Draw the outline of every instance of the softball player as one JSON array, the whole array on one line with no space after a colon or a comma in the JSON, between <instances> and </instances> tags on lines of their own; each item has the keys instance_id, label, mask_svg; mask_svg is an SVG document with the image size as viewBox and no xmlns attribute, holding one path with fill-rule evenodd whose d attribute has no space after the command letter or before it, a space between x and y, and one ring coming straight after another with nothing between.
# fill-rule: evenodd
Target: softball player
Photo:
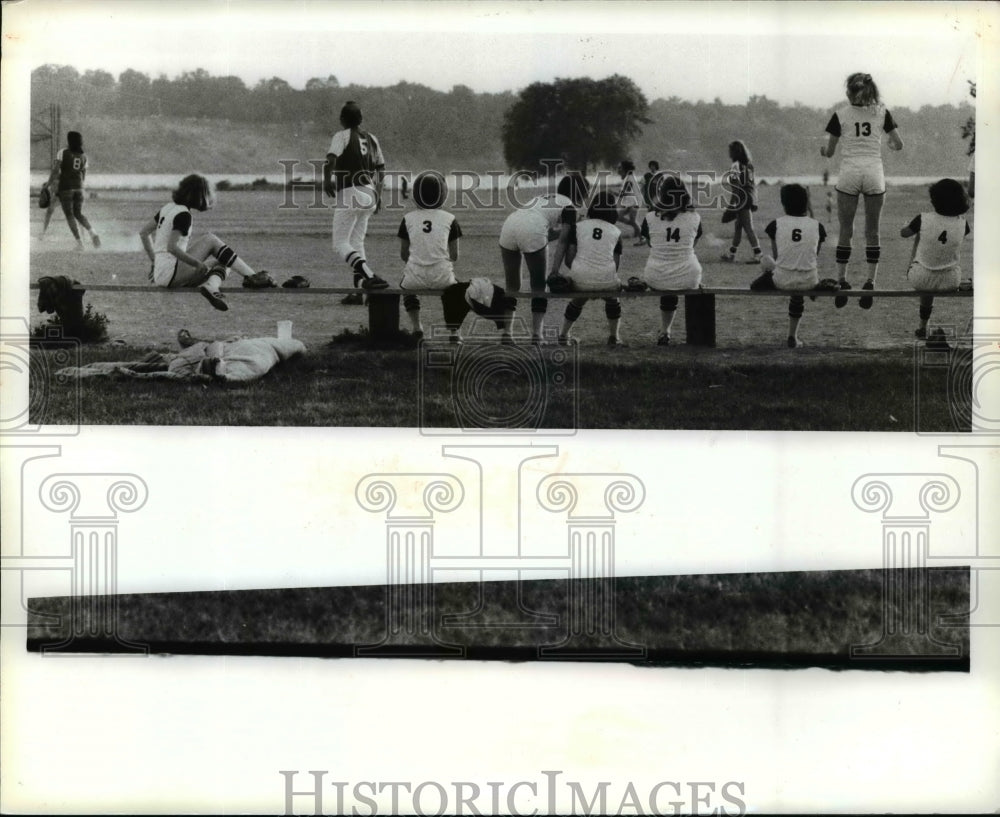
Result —
<instances>
[{"instance_id":1,"label":"softball player","mask_svg":"<svg viewBox=\"0 0 1000 817\"><path fill-rule=\"evenodd\" d=\"M444 289L456 283L452 265L459 259L459 242L462 232L454 215L441 209L447 195L446 182L441 174L432 171L419 174L413 183L413 197L418 209L408 212L402 220L398 232L400 243L400 255L405 264L403 278L400 285L402 289ZM403 299L404 308L411 321L414 333L420 336L424 332L420 320L420 299L415 295L406 295Z\"/></svg>"},{"instance_id":2,"label":"softball player","mask_svg":"<svg viewBox=\"0 0 1000 817\"><path fill-rule=\"evenodd\" d=\"M636 165L630 160L626 159L621 161L618 167L618 173L623 182L617 203L619 221L632 227L634 239L640 237L640 227L636 218L638 210L642 203L639 186L634 174ZM636 243L641 246L641 241Z\"/></svg>"},{"instance_id":3,"label":"softball player","mask_svg":"<svg viewBox=\"0 0 1000 817\"><path fill-rule=\"evenodd\" d=\"M577 221L577 209L587 198L589 187L582 174L573 172L560 179L556 193L539 196L529 202L527 206L516 210L507 217L502 227L499 240L505 276L505 292L512 293L521 290L521 263L522 255L528 270L531 292L544 294L548 269L547 246L550 241L558 239L553 261L553 269L558 271L565 254L570 229ZM548 299L536 295L531 301L532 319L532 340L536 343L541 342L541 332ZM510 341L509 333L505 333L501 340Z\"/></svg>"},{"instance_id":4,"label":"softball player","mask_svg":"<svg viewBox=\"0 0 1000 817\"><path fill-rule=\"evenodd\" d=\"M190 241L193 222L192 210L203 212L211 208L214 202L209 182L203 176L192 174L183 178L172 195L172 201L160 208L151 220L144 225L139 234L143 246L151 262L149 281L155 285L165 287L197 287L214 308L221 311L228 311L228 304L219 289L230 269L244 277L253 276L256 272L226 244L214 234L208 233Z\"/></svg>"},{"instance_id":5,"label":"softball player","mask_svg":"<svg viewBox=\"0 0 1000 817\"><path fill-rule=\"evenodd\" d=\"M773 255L763 258L763 276L753 283L752 288L775 288L781 290L813 290L819 282L817 257L819 249L826 238L825 228L820 222L808 215L810 207L808 190L800 184L787 184L780 188L780 199L785 215L769 223L764 232L771 240ZM787 343L788 348L796 348L804 345L798 338L797 331L804 309L804 295L792 295L789 300L788 314L789 320ZM762 279L766 280L769 275L774 285L760 286Z\"/></svg>"},{"instance_id":6,"label":"softball player","mask_svg":"<svg viewBox=\"0 0 1000 817\"><path fill-rule=\"evenodd\" d=\"M882 133L886 134L889 148L901 151L903 143L891 114L880 101L877 87L869 74L855 72L846 79L846 91L850 105L842 107L833 114L826 128L829 140L820 150L821 155L828 158L833 156L838 144L842 142L842 160L837 182L839 233L835 256L841 289L851 289L847 276L847 266L850 259L854 220L860 195L865 196L865 233L868 274L863 290L874 290L880 256L880 219L885 193L885 182L881 151ZM859 299L860 308L871 309L872 297L865 296ZM836 298L835 305L839 308L846 304L847 298Z\"/></svg>"},{"instance_id":7,"label":"softball player","mask_svg":"<svg viewBox=\"0 0 1000 817\"><path fill-rule=\"evenodd\" d=\"M53 195L53 199L58 198L70 229L76 241L78 250L83 248L77 223L89 232L93 246L98 249L101 244L100 239L83 213L84 185L87 169L87 158L83 149L82 134L71 130L67 135L67 148L59 149L47 184ZM47 210L40 239L45 235L54 207L54 201Z\"/></svg>"},{"instance_id":8,"label":"softball player","mask_svg":"<svg viewBox=\"0 0 1000 817\"><path fill-rule=\"evenodd\" d=\"M971 286L971 279L963 282L960 261L961 244L971 231L965 216L971 206L961 182L946 177L932 185L929 190L933 212L919 213L899 234L904 238L915 237L907 277L914 290L933 292L950 291ZM917 338L927 338L927 327L933 308L933 295L920 297L919 314L920 324L914 333Z\"/></svg>"},{"instance_id":9,"label":"softball player","mask_svg":"<svg viewBox=\"0 0 1000 817\"><path fill-rule=\"evenodd\" d=\"M753 223L753 214L758 208L754 168L749 150L742 141L737 140L730 143L728 147L729 157L733 163L726 179L726 186L731 190L731 198L723 217L724 223L735 221L734 236L728 251L722 255L721 260L733 263L744 231L754 254L748 264L760 264L762 253Z\"/></svg>"},{"instance_id":10,"label":"softball player","mask_svg":"<svg viewBox=\"0 0 1000 817\"><path fill-rule=\"evenodd\" d=\"M621 231L616 227L617 213L614 197L608 193L600 193L590 205L586 217L572 226L567 242L566 261L574 289L582 291L607 290L617 290L622 286L617 274L622 252ZM621 304L619 298L605 298L605 312L608 323L608 346L620 345L619 327L621 315ZM565 308L564 319L559 338L561 343L567 342L572 325L580 317L588 299L571 299Z\"/></svg>"},{"instance_id":11,"label":"softball player","mask_svg":"<svg viewBox=\"0 0 1000 817\"><path fill-rule=\"evenodd\" d=\"M384 158L378 141L374 135L359 128L363 119L361 109L355 102L348 101L339 113L342 130L332 136L324 167L324 192L335 199L332 235L333 248L351 268L354 274L354 284L370 290L387 288L388 283L373 273L367 263L364 244L369 218L380 210L380 194L385 166Z\"/></svg>"},{"instance_id":12,"label":"softball player","mask_svg":"<svg viewBox=\"0 0 1000 817\"><path fill-rule=\"evenodd\" d=\"M653 290L674 290L695 289L701 285L702 268L693 248L702 233L700 216L694 211L690 195L681 179L673 175L664 175L654 195L654 211L645 216L640 232L651 248L641 279ZM661 327L657 342L661 346L669 345L671 328L679 301L677 295L665 295L660 298Z\"/></svg>"}]
</instances>

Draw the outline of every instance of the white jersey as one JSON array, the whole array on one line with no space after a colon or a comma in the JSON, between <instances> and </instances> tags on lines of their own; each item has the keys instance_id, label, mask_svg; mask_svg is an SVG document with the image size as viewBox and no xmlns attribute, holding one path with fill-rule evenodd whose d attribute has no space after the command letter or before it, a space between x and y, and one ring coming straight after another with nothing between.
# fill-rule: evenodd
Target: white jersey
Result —
<instances>
[{"instance_id":1,"label":"white jersey","mask_svg":"<svg viewBox=\"0 0 1000 817\"><path fill-rule=\"evenodd\" d=\"M551 230L557 229L562 223L571 224L576 222L576 209L573 203L568 197L558 194L546 194L536 198L529 203L526 210L545 219L547 228Z\"/></svg>"},{"instance_id":2,"label":"white jersey","mask_svg":"<svg viewBox=\"0 0 1000 817\"><path fill-rule=\"evenodd\" d=\"M569 238L569 243L576 246L576 250L570 274L575 283L613 286L617 280L617 269L614 256L621 253L621 231L614 225L602 219L584 219L575 224Z\"/></svg>"},{"instance_id":3,"label":"white jersey","mask_svg":"<svg viewBox=\"0 0 1000 817\"><path fill-rule=\"evenodd\" d=\"M650 253L647 266L656 266L666 270L685 265L695 256L694 249L695 241L701 234L701 219L698 213L691 211L678 213L673 220L662 218L657 213L650 213L644 219L642 226L642 235L649 239Z\"/></svg>"},{"instance_id":4,"label":"white jersey","mask_svg":"<svg viewBox=\"0 0 1000 817\"><path fill-rule=\"evenodd\" d=\"M881 135L896 129L896 125L890 113L882 104L873 106L860 106L848 105L835 112L827 125L826 132L839 138L842 152L842 165L881 163Z\"/></svg>"},{"instance_id":5,"label":"white jersey","mask_svg":"<svg viewBox=\"0 0 1000 817\"><path fill-rule=\"evenodd\" d=\"M419 209L407 213L402 220L397 237L409 241L409 264L424 266L429 266L444 262L450 263L449 243L461 237L461 231L454 215L441 209Z\"/></svg>"},{"instance_id":6,"label":"white jersey","mask_svg":"<svg viewBox=\"0 0 1000 817\"><path fill-rule=\"evenodd\" d=\"M911 231L921 235L914 260L926 269L936 271L949 269L959 264L961 245L970 228L964 216L943 216L934 212L922 213L912 220L908 226Z\"/></svg>"},{"instance_id":7,"label":"white jersey","mask_svg":"<svg viewBox=\"0 0 1000 817\"><path fill-rule=\"evenodd\" d=\"M818 249L820 244L826 237L825 229L820 222L807 216L791 216L785 215L769 223L764 232L775 241L777 252L776 262L778 267L785 270L804 271L816 271Z\"/></svg>"},{"instance_id":8,"label":"white jersey","mask_svg":"<svg viewBox=\"0 0 1000 817\"><path fill-rule=\"evenodd\" d=\"M188 245L193 219L189 207L171 202L160 209L155 216L156 228L153 239L153 246L155 254L168 253L169 242L171 234L175 229L181 234L176 245L178 249L185 251Z\"/></svg>"}]
</instances>

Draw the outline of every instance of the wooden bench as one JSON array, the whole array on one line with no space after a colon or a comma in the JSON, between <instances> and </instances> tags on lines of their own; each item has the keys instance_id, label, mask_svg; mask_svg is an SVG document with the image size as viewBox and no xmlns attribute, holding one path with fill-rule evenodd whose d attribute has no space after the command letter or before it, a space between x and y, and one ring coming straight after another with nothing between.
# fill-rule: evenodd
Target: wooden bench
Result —
<instances>
[{"instance_id":1,"label":"wooden bench","mask_svg":"<svg viewBox=\"0 0 1000 817\"><path fill-rule=\"evenodd\" d=\"M808 297L823 298L843 297L908 298L932 295L936 298L973 298L973 290L926 293L914 290L873 290L807 291L795 292L775 290L758 291L747 288L707 287L695 290L661 291L646 290L640 292L607 290L563 293L544 293L548 300L563 300L577 298L598 299L613 297L623 299L644 298L674 295L684 298L686 341L690 345L714 347L716 343L715 297L787 297L798 294ZM373 338L391 337L399 331L399 315L400 297L407 295L416 295L424 298L440 297L440 290L402 290L397 287L364 293L368 296L369 331ZM311 287L305 288L283 288L255 289L232 287L223 290L227 297L243 295L259 296L263 294L285 297L326 295L341 296L362 291L351 287ZM171 294L183 293L199 294L196 288L167 288L138 285L84 284L88 292L133 292ZM520 299L536 297L532 292L511 293ZM37 289L37 284L31 283L31 289Z\"/></svg>"}]
</instances>

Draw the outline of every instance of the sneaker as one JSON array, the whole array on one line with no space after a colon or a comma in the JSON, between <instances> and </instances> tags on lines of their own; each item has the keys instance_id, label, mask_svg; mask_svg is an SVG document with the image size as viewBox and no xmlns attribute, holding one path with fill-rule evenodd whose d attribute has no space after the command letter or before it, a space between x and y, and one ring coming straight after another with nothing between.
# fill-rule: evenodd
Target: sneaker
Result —
<instances>
[{"instance_id":1,"label":"sneaker","mask_svg":"<svg viewBox=\"0 0 1000 817\"><path fill-rule=\"evenodd\" d=\"M456 346L464 344L460 335L454 334L449 336L449 343Z\"/></svg>"},{"instance_id":2,"label":"sneaker","mask_svg":"<svg viewBox=\"0 0 1000 817\"><path fill-rule=\"evenodd\" d=\"M203 285L198 288L202 294L216 310L223 311L228 311L228 305L225 299L221 292L214 291Z\"/></svg>"},{"instance_id":3,"label":"sneaker","mask_svg":"<svg viewBox=\"0 0 1000 817\"><path fill-rule=\"evenodd\" d=\"M657 346L668 346L670 343L670 338L668 334L664 333L660 333L657 339Z\"/></svg>"},{"instance_id":4,"label":"sneaker","mask_svg":"<svg viewBox=\"0 0 1000 817\"><path fill-rule=\"evenodd\" d=\"M834 300L834 304L837 309L842 308L847 305L848 299L846 296L836 296ZM839 286L841 290L849 290L852 288L850 283L845 279L841 279L839 282Z\"/></svg>"},{"instance_id":5,"label":"sneaker","mask_svg":"<svg viewBox=\"0 0 1000 817\"><path fill-rule=\"evenodd\" d=\"M362 282L362 288L366 290L377 290L389 288L389 283L377 275L374 275L370 278L365 278Z\"/></svg>"},{"instance_id":6,"label":"sneaker","mask_svg":"<svg viewBox=\"0 0 1000 817\"><path fill-rule=\"evenodd\" d=\"M802 341L797 338L793 336L788 336L786 343L789 348L800 348L805 345Z\"/></svg>"},{"instance_id":7,"label":"sneaker","mask_svg":"<svg viewBox=\"0 0 1000 817\"><path fill-rule=\"evenodd\" d=\"M500 345L511 346L516 345L511 335L507 334L502 334L500 338Z\"/></svg>"},{"instance_id":8,"label":"sneaker","mask_svg":"<svg viewBox=\"0 0 1000 817\"><path fill-rule=\"evenodd\" d=\"M951 348L947 340L947 336L942 329L936 328L927 336L927 348L939 351L947 351Z\"/></svg>"},{"instance_id":9,"label":"sneaker","mask_svg":"<svg viewBox=\"0 0 1000 817\"><path fill-rule=\"evenodd\" d=\"M182 348L188 348L196 343L200 342L199 339L194 338L187 329L180 329L177 335L177 343Z\"/></svg>"},{"instance_id":10,"label":"sneaker","mask_svg":"<svg viewBox=\"0 0 1000 817\"><path fill-rule=\"evenodd\" d=\"M613 335L610 335L607 340L607 347L616 347L623 348L625 345L621 339Z\"/></svg>"},{"instance_id":11,"label":"sneaker","mask_svg":"<svg viewBox=\"0 0 1000 817\"><path fill-rule=\"evenodd\" d=\"M360 291L355 293L350 293L346 295L341 299L340 303L344 305L363 305L364 301L364 296Z\"/></svg>"},{"instance_id":12,"label":"sneaker","mask_svg":"<svg viewBox=\"0 0 1000 817\"><path fill-rule=\"evenodd\" d=\"M101 241L99 236L96 233L91 235L91 239L94 247L98 249L101 247Z\"/></svg>"},{"instance_id":13,"label":"sneaker","mask_svg":"<svg viewBox=\"0 0 1000 817\"><path fill-rule=\"evenodd\" d=\"M867 310L871 308L873 304L873 298L869 296L864 296L859 299L859 307L862 309ZM874 290L874 282L870 280L863 285L862 290L866 291L870 291Z\"/></svg>"},{"instance_id":14,"label":"sneaker","mask_svg":"<svg viewBox=\"0 0 1000 817\"><path fill-rule=\"evenodd\" d=\"M417 330L412 333L413 339L418 342L423 339L425 333L421 330Z\"/></svg>"},{"instance_id":15,"label":"sneaker","mask_svg":"<svg viewBox=\"0 0 1000 817\"><path fill-rule=\"evenodd\" d=\"M76 239L75 244L75 250L78 251L83 251L84 247L83 243L80 239Z\"/></svg>"},{"instance_id":16,"label":"sneaker","mask_svg":"<svg viewBox=\"0 0 1000 817\"><path fill-rule=\"evenodd\" d=\"M914 334L915 338L922 340L927 339L927 331L925 327L921 327L914 330Z\"/></svg>"}]
</instances>

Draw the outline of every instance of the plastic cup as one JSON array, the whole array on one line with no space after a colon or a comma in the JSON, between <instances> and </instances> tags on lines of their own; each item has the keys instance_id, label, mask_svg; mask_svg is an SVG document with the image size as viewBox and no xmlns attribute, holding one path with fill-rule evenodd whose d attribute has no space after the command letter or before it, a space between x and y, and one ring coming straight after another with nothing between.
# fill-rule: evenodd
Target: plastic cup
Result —
<instances>
[{"instance_id":1,"label":"plastic cup","mask_svg":"<svg viewBox=\"0 0 1000 817\"><path fill-rule=\"evenodd\" d=\"M277 335L278 339L292 339L292 321L288 320L277 321Z\"/></svg>"}]
</instances>

